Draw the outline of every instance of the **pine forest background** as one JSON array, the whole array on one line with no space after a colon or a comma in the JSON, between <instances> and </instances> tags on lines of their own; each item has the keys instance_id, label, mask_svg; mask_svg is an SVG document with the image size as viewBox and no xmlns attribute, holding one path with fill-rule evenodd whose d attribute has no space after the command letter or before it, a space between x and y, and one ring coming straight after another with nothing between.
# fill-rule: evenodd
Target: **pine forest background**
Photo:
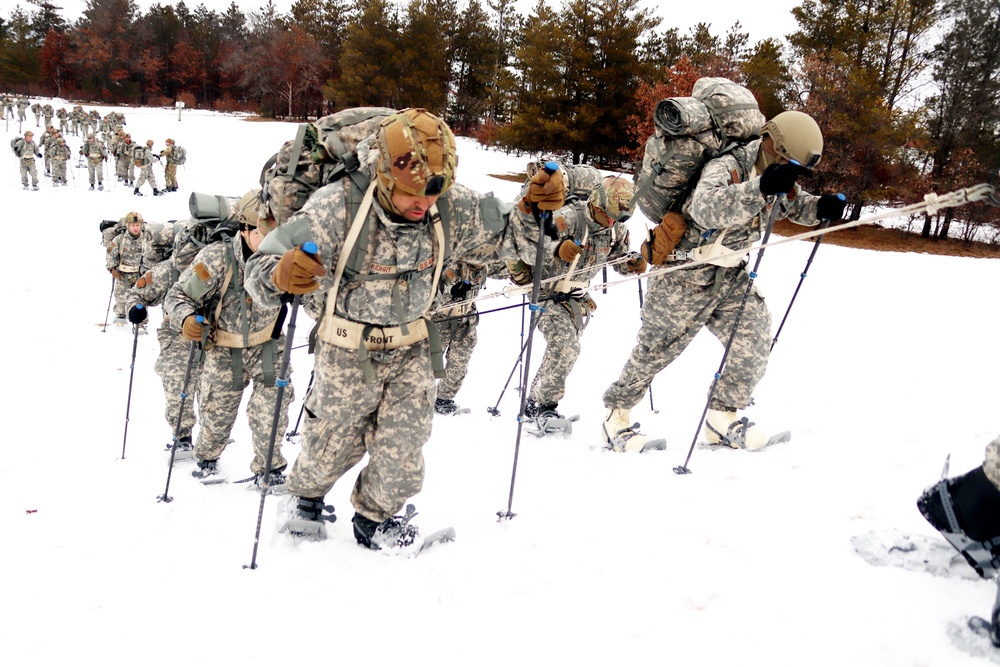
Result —
<instances>
[{"instance_id":1,"label":"pine forest background","mask_svg":"<svg viewBox=\"0 0 1000 667\"><path fill-rule=\"evenodd\" d=\"M82 17L70 24L52 2L29 0L0 18L0 92L111 104L173 105L255 113L266 118L307 119L352 106L424 107L444 116L456 132L509 151L546 155L628 171L653 130L652 111L658 99L690 93L693 82L700 76L725 76L753 90L767 118L787 109L799 109L815 117L824 131L826 145L822 167L806 186L813 191L840 191L848 197L850 219L859 219L862 206L887 206L981 182L998 183L1000 149L1000 0L805 0L792 10L798 29L781 39L766 39L753 44L738 22L721 35L702 22L686 31L660 28L661 20L632 0L562 0L556 8L539 0L527 16L516 13L513 0L298 0L285 15L271 3L247 13L232 2L224 14L183 3L153 5L143 14L133 0L88 0ZM995 209L984 205L951 209L913 222L925 238L956 238L1000 244L1000 224Z\"/></svg>"}]
</instances>

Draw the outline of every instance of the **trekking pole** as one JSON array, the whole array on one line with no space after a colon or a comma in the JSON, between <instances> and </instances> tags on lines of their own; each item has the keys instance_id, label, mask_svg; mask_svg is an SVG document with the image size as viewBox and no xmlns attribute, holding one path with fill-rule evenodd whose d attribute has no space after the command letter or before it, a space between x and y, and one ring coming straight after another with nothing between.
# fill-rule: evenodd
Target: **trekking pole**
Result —
<instances>
[{"instance_id":1,"label":"trekking pole","mask_svg":"<svg viewBox=\"0 0 1000 667\"><path fill-rule=\"evenodd\" d=\"M168 494L174 462L179 441L179 435L183 419L185 402L188 397L188 389L193 366L196 355L201 346L199 342L192 340L181 392L176 424L173 435L173 444L168 465L168 473L164 493L157 497L157 501L169 503L173 500ZM201 315L196 315L196 321L203 324L206 319ZM202 339L207 338L207 329Z\"/></svg>"},{"instance_id":2,"label":"trekking pole","mask_svg":"<svg viewBox=\"0 0 1000 667\"><path fill-rule=\"evenodd\" d=\"M532 213L538 228L538 236L536 254L533 270L533 284L529 308L531 315L525 346L523 373L521 377L521 395L510 487L507 510L497 511L498 521L509 520L513 518L512 506L520 444L524 423L524 414L528 391L527 376L530 371L530 364L533 336L542 308L538 305L544 256L544 240L546 233L545 226L551 224L551 211L539 212L536 204L532 203ZM558 163L548 161L544 166L544 170L552 176L559 168Z\"/></svg>"},{"instance_id":3,"label":"trekking pole","mask_svg":"<svg viewBox=\"0 0 1000 667\"><path fill-rule=\"evenodd\" d=\"M101 331L102 333L106 332L107 322L109 318L110 314L111 304L113 299L115 283L115 278L112 274L111 278L112 278L111 292L109 295L109 300L107 308L103 327Z\"/></svg>"},{"instance_id":4,"label":"trekking pole","mask_svg":"<svg viewBox=\"0 0 1000 667\"><path fill-rule=\"evenodd\" d=\"M500 411L498 410L498 406L502 399L514 374L518 369L519 365L522 362L526 344L522 344L518 357L515 362L500 395L497 400L496 404L492 407L487 407L487 412L494 416L500 416Z\"/></svg>"},{"instance_id":5,"label":"trekking pole","mask_svg":"<svg viewBox=\"0 0 1000 667\"><path fill-rule=\"evenodd\" d=\"M260 488L260 500L251 563L243 568L255 569L261 529L265 499L269 490L270 474L285 388L289 383L288 372L298 310L302 295L294 295L291 304L291 312L286 331L286 338L278 377L276 380L277 394L267 455ZM310 241L302 244L302 250L310 256L315 255L318 249L315 243Z\"/></svg>"},{"instance_id":6,"label":"trekking pole","mask_svg":"<svg viewBox=\"0 0 1000 667\"><path fill-rule=\"evenodd\" d=\"M687 467L693 452L701 426L704 422L720 378L724 370L727 359L739 327L746 304L750 295L765 248L761 246L758 250L753 270L749 272L749 280L739 308L718 369L715 374L709 390L707 400L683 465L672 468L676 474L690 474L691 470ZM785 194L779 193L770 213L761 245L767 245L778 208Z\"/></svg>"},{"instance_id":7,"label":"trekking pole","mask_svg":"<svg viewBox=\"0 0 1000 667\"><path fill-rule=\"evenodd\" d=\"M519 378L523 373L523 354L525 339L525 309L524 307L526 299L526 295L522 294L521 323L521 329L520 336L522 343L522 350L518 357L519 371ZM519 384L518 391L520 394L521 388Z\"/></svg>"},{"instance_id":8,"label":"trekking pole","mask_svg":"<svg viewBox=\"0 0 1000 667\"><path fill-rule=\"evenodd\" d=\"M291 442L293 437L298 436L299 432L298 430L304 411L305 400L303 399L299 414L295 424L292 430L286 433L285 438L287 441ZM313 384L315 373L315 368L311 372L309 381L306 392L307 397Z\"/></svg>"},{"instance_id":9,"label":"trekking pole","mask_svg":"<svg viewBox=\"0 0 1000 667\"><path fill-rule=\"evenodd\" d=\"M130 417L130 408L134 374L137 344L139 333L139 324L133 324L134 334L130 370L130 375L128 393L122 451L121 459L125 460L125 451L127 439L128 426ZM137 304L137 308L143 308L142 304Z\"/></svg>"},{"instance_id":10,"label":"trekking pole","mask_svg":"<svg viewBox=\"0 0 1000 667\"><path fill-rule=\"evenodd\" d=\"M794 291L788 306L770 346L770 350L773 350L787 319L792 307L806 277L810 266L815 256L819 246L824 236L820 234L816 239L803 271L800 275L800 279ZM825 219L820 222L819 228L824 229L830 224L831 220ZM842 193L839 197L843 198Z\"/></svg>"},{"instance_id":11,"label":"trekking pole","mask_svg":"<svg viewBox=\"0 0 1000 667\"><path fill-rule=\"evenodd\" d=\"M641 281L641 279L637 279L636 281L638 288L640 308L640 318L642 321L642 316L641 312L644 304L644 299ZM658 410L655 409L652 388L652 384L651 382L648 391L651 411L655 414L659 414Z\"/></svg>"}]
</instances>

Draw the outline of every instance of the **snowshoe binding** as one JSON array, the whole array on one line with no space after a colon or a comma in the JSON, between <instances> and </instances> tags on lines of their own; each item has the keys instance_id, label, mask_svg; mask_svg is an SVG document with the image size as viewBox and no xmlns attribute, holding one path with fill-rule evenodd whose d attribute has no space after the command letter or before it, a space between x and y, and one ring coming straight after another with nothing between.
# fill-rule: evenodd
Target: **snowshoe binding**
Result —
<instances>
[{"instance_id":1,"label":"snowshoe binding","mask_svg":"<svg viewBox=\"0 0 1000 667\"><path fill-rule=\"evenodd\" d=\"M197 460L198 469L191 472L192 476L199 480L203 485L211 485L223 483L226 481L218 469L217 460Z\"/></svg>"},{"instance_id":2,"label":"snowshoe binding","mask_svg":"<svg viewBox=\"0 0 1000 667\"><path fill-rule=\"evenodd\" d=\"M437 398L435 402L435 412L438 414L452 416L456 416L464 414L468 414L472 411L468 408L462 408L457 405L453 399L447 399Z\"/></svg>"},{"instance_id":3,"label":"snowshoe binding","mask_svg":"<svg viewBox=\"0 0 1000 667\"><path fill-rule=\"evenodd\" d=\"M191 440L190 436L183 436L177 440L176 452L173 459L175 463L181 461L187 461L194 458L194 446ZM174 448L174 443L168 443L164 449L169 452Z\"/></svg>"},{"instance_id":4,"label":"snowshoe binding","mask_svg":"<svg viewBox=\"0 0 1000 667\"><path fill-rule=\"evenodd\" d=\"M655 439L651 440L639 432L640 423L636 422L630 424L630 410L616 408L608 410L602 429L603 440L607 448L617 452L642 452L666 449L666 439Z\"/></svg>"},{"instance_id":5,"label":"snowshoe binding","mask_svg":"<svg viewBox=\"0 0 1000 667\"><path fill-rule=\"evenodd\" d=\"M332 523L336 521L335 508L331 505L326 505L323 498L307 498L290 495L285 502L279 506L278 517L278 532L286 532L294 536L319 541L327 539L326 523Z\"/></svg>"},{"instance_id":6,"label":"snowshoe binding","mask_svg":"<svg viewBox=\"0 0 1000 667\"><path fill-rule=\"evenodd\" d=\"M557 404L539 405L532 399L528 399L525 405L525 415L526 421L533 425L534 429L529 428L528 433L540 437L556 434L567 436L572 435L572 423L579 420L579 414L567 417L556 411Z\"/></svg>"},{"instance_id":7,"label":"snowshoe binding","mask_svg":"<svg viewBox=\"0 0 1000 667\"><path fill-rule=\"evenodd\" d=\"M425 538L420 535L419 529L410 522L417 514L414 505L408 503L403 516L394 516L380 523L356 513L353 519L354 535L359 544L367 548L391 555L417 555L437 542L449 542L455 540L455 530L450 527L433 533Z\"/></svg>"}]
</instances>

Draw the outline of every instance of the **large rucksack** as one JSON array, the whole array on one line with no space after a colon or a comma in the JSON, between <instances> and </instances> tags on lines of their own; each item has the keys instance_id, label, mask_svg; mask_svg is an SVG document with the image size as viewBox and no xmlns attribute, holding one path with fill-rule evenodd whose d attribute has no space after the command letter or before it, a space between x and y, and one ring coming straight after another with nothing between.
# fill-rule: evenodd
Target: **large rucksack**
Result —
<instances>
[{"instance_id":1,"label":"large rucksack","mask_svg":"<svg viewBox=\"0 0 1000 667\"><path fill-rule=\"evenodd\" d=\"M16 137L11 140L11 147L16 157L20 158L24 145L24 139L21 137Z\"/></svg>"},{"instance_id":2,"label":"large rucksack","mask_svg":"<svg viewBox=\"0 0 1000 667\"><path fill-rule=\"evenodd\" d=\"M295 139L285 142L278 152L266 163L260 177L263 214L269 215L281 226L292 214L299 210L316 190L344 176L349 176L362 194L369 184L369 177L358 170L359 163L355 150L359 142L374 134L383 120L396 110L380 107L359 107L347 109L299 126Z\"/></svg>"},{"instance_id":3,"label":"large rucksack","mask_svg":"<svg viewBox=\"0 0 1000 667\"><path fill-rule=\"evenodd\" d=\"M678 212L696 183L705 162L755 138L766 121L751 91L725 78L704 77L695 81L691 97L674 97L659 101L654 114L655 133L647 140L641 168L635 173L636 191L632 200L652 222L658 223L667 212Z\"/></svg>"},{"instance_id":4,"label":"large rucksack","mask_svg":"<svg viewBox=\"0 0 1000 667\"><path fill-rule=\"evenodd\" d=\"M174 162L178 165L184 165L186 161L186 149L179 145L175 145L173 149L173 158Z\"/></svg>"}]
</instances>

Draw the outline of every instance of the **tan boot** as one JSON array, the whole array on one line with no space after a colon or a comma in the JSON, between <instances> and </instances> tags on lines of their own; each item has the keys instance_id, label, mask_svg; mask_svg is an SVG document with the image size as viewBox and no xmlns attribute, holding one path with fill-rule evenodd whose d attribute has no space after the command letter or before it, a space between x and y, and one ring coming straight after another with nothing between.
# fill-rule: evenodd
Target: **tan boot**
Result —
<instances>
[{"instance_id":1,"label":"tan boot","mask_svg":"<svg viewBox=\"0 0 1000 667\"><path fill-rule=\"evenodd\" d=\"M715 444L725 444L737 449L741 448L753 451L761 449L768 445L768 437L764 430L751 422L746 417L738 418L735 412L710 409L707 414L703 432L703 436L708 443Z\"/></svg>"},{"instance_id":2,"label":"tan boot","mask_svg":"<svg viewBox=\"0 0 1000 667\"><path fill-rule=\"evenodd\" d=\"M613 408L607 410L602 429L603 442L615 451L626 452L634 452L641 451L647 442L647 438L636 430L639 424L633 424L630 420L630 409Z\"/></svg>"}]
</instances>

